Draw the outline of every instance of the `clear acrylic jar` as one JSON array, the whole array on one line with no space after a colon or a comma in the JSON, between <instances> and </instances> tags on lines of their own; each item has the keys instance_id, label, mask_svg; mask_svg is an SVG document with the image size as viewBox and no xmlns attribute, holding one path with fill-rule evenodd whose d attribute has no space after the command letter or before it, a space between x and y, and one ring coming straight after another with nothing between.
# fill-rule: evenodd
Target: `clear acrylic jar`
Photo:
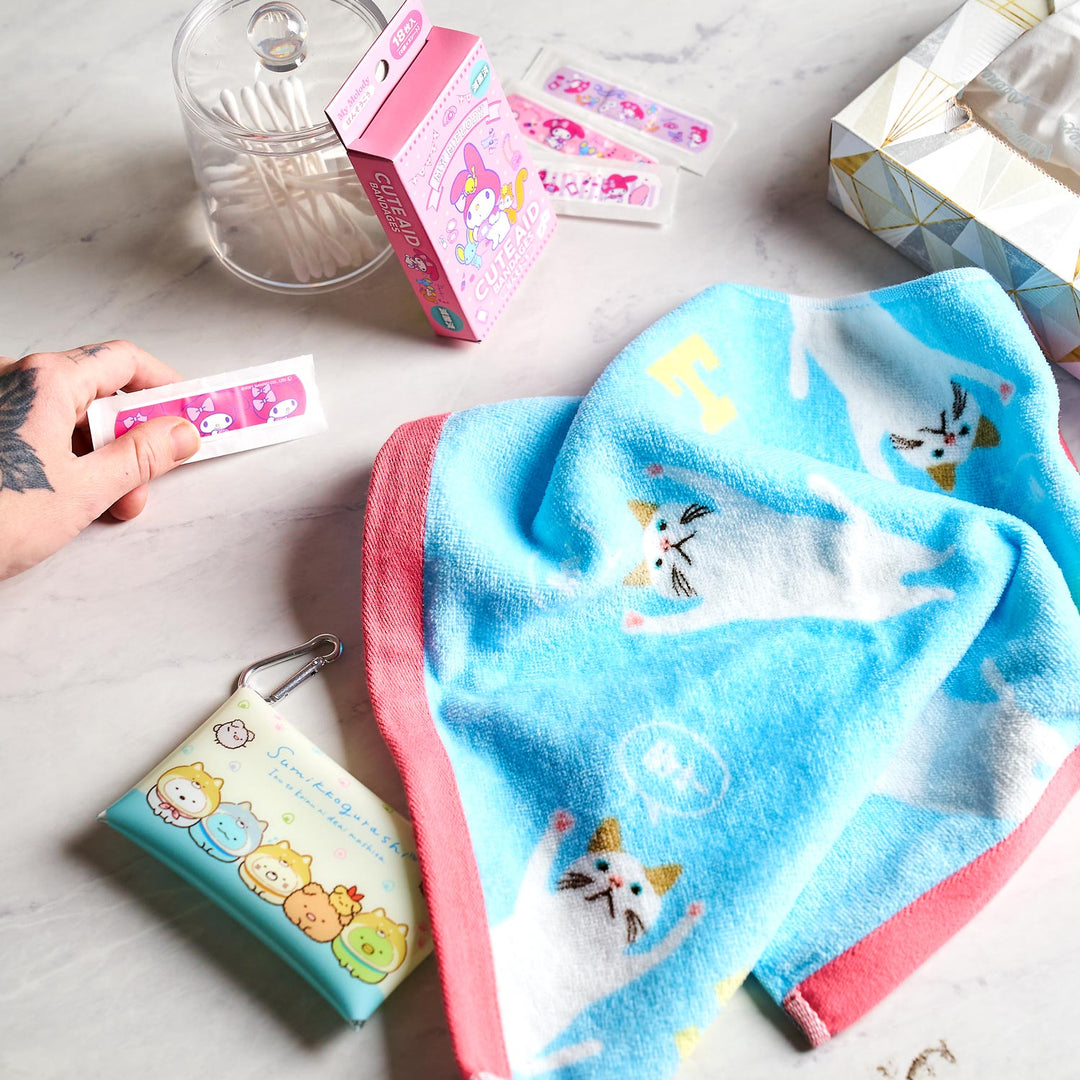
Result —
<instances>
[{"instance_id":1,"label":"clear acrylic jar","mask_svg":"<svg viewBox=\"0 0 1080 1080\"><path fill-rule=\"evenodd\" d=\"M213 250L229 269L250 283L281 293L324 291L350 284L383 264L391 249L341 145L322 110L386 23L379 9L365 0L270 0L202 0L189 14L178 31L173 50L174 83Z\"/></svg>"}]
</instances>

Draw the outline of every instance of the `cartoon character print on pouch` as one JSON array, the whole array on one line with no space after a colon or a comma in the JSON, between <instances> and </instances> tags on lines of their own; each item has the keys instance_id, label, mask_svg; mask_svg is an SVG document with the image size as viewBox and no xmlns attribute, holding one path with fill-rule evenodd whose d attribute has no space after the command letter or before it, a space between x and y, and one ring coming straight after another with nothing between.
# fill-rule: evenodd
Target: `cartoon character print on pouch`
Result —
<instances>
[{"instance_id":1,"label":"cartoon character print on pouch","mask_svg":"<svg viewBox=\"0 0 1080 1080\"><path fill-rule=\"evenodd\" d=\"M147 794L147 801L156 814L169 824L188 829L199 820L212 814L218 808L223 780L214 777L207 773L202 762L196 762L191 765L178 766L164 772Z\"/></svg>"},{"instance_id":2,"label":"cartoon character print on pouch","mask_svg":"<svg viewBox=\"0 0 1080 1080\"><path fill-rule=\"evenodd\" d=\"M213 726L215 740L220 746L230 749L236 749L243 748L255 738L255 733L246 727L242 719L238 718L227 723L223 722Z\"/></svg>"},{"instance_id":3,"label":"cartoon character print on pouch","mask_svg":"<svg viewBox=\"0 0 1080 1080\"><path fill-rule=\"evenodd\" d=\"M355 886L346 887L338 884L329 895L329 901L339 915L350 918L362 910L363 894L359 892Z\"/></svg>"},{"instance_id":4,"label":"cartoon character print on pouch","mask_svg":"<svg viewBox=\"0 0 1080 1080\"><path fill-rule=\"evenodd\" d=\"M352 920L362 909L362 895L353 886L349 891L338 885L332 893L327 893L323 886L313 881L290 894L284 902L283 911L287 918L312 940L323 943L331 942Z\"/></svg>"},{"instance_id":5,"label":"cartoon character print on pouch","mask_svg":"<svg viewBox=\"0 0 1080 1080\"><path fill-rule=\"evenodd\" d=\"M792 303L794 330L790 346L790 389L794 399L806 399L810 390L809 358L817 364L844 398L857 449L868 472L889 481L897 478L889 457L889 447L911 467L924 471L941 491L954 491L958 472L976 450L999 446L999 429L981 410L973 387L986 388L1003 407L1009 404L1016 387L993 371L927 346L879 305L874 303L847 310L842 321L831 311Z\"/></svg>"},{"instance_id":6,"label":"cartoon character print on pouch","mask_svg":"<svg viewBox=\"0 0 1080 1080\"><path fill-rule=\"evenodd\" d=\"M486 167L478 149L471 143L466 143L463 152L465 168L456 175L451 186L451 202L462 215L466 227L467 243L456 248L458 261L466 265L483 266L478 250L480 243L486 241L495 251L509 233L524 200L524 184L528 174L526 169L519 169L513 185L503 185L497 172Z\"/></svg>"},{"instance_id":7,"label":"cartoon character print on pouch","mask_svg":"<svg viewBox=\"0 0 1080 1080\"><path fill-rule=\"evenodd\" d=\"M275 843L261 846L247 855L239 869L240 879L262 899L272 904L283 906L288 896L311 882L311 857L294 851L286 839Z\"/></svg>"},{"instance_id":8,"label":"cartoon character print on pouch","mask_svg":"<svg viewBox=\"0 0 1080 1080\"><path fill-rule=\"evenodd\" d=\"M946 814L973 814L1019 822L1028 816L1071 748L1058 731L1022 707L992 658L986 658L980 668L982 678L996 695L995 701L966 701L938 688L918 720L910 728L883 775L879 779L874 791L908 804Z\"/></svg>"},{"instance_id":9,"label":"cartoon character print on pouch","mask_svg":"<svg viewBox=\"0 0 1080 1080\"><path fill-rule=\"evenodd\" d=\"M549 882L561 842L576 825L572 813L557 810L528 860L512 914L491 930L499 1008L514 1075L534 1075L595 1056L603 1051L603 1043L594 1037L547 1054L547 1047L591 1006L622 989L674 954L705 911L702 903L694 900L664 938L647 949L626 950L647 938L662 913L664 898L682 875L678 864L647 867L624 849L618 820L607 817L595 830L584 851L559 876L553 892Z\"/></svg>"},{"instance_id":10,"label":"cartoon character print on pouch","mask_svg":"<svg viewBox=\"0 0 1080 1080\"><path fill-rule=\"evenodd\" d=\"M680 610L650 617L630 609L622 622L627 632L671 633L698 630L739 620L768 620L803 617L877 621L932 601L953 599L952 589L903 582L905 575L934 569L952 555L952 549L940 552L883 530L831 482L816 474L807 478L811 492L843 516L843 520L779 512L711 478L682 468L653 465L646 472L653 478L666 477L694 492L694 498L662 505L635 500L627 504L642 528L643 561L624 578L623 585L652 588L657 594L680 605ZM760 567L785 565L785 574L762 575Z\"/></svg>"},{"instance_id":11,"label":"cartoon character print on pouch","mask_svg":"<svg viewBox=\"0 0 1080 1080\"><path fill-rule=\"evenodd\" d=\"M224 862L235 862L258 848L267 827L267 822L259 820L253 811L250 802L237 803L221 802L214 812L196 822L188 832L189 837L201 848L211 856Z\"/></svg>"},{"instance_id":12,"label":"cartoon character print on pouch","mask_svg":"<svg viewBox=\"0 0 1080 1080\"><path fill-rule=\"evenodd\" d=\"M397 924L381 907L369 913L361 912L353 917L332 942L332 949L340 965L361 981L371 984L379 983L404 963L408 949L406 939L409 928L406 924Z\"/></svg>"}]
</instances>

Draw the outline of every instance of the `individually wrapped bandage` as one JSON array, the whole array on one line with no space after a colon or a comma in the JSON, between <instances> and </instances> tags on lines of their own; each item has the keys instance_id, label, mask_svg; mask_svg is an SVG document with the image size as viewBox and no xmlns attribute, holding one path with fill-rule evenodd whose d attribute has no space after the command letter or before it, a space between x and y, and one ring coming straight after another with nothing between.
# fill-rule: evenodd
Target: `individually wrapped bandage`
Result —
<instances>
[{"instance_id":1,"label":"individually wrapped bandage","mask_svg":"<svg viewBox=\"0 0 1080 1080\"><path fill-rule=\"evenodd\" d=\"M602 128L611 128L614 138L619 138L662 161L681 166L700 175L706 174L735 126L703 110L687 110L657 99L651 93L631 88L594 70L591 64L578 63L558 51L545 47L537 55L522 80L525 93L539 94L544 101L559 103L551 107L571 118L591 118Z\"/></svg>"},{"instance_id":2,"label":"individually wrapped bandage","mask_svg":"<svg viewBox=\"0 0 1080 1080\"><path fill-rule=\"evenodd\" d=\"M90 405L87 415L95 450L123 435L138 425L161 415L189 419L198 429L202 439L199 450L186 463L286 441L324 431L327 426L314 376L313 357L309 355L134 392L98 399Z\"/></svg>"},{"instance_id":3,"label":"individually wrapped bandage","mask_svg":"<svg viewBox=\"0 0 1080 1080\"><path fill-rule=\"evenodd\" d=\"M541 161L538 175L557 213L578 216L606 218L657 224L670 222L673 213L678 171L670 166L631 163L614 168L610 164L553 161L549 163Z\"/></svg>"},{"instance_id":4,"label":"individually wrapped bandage","mask_svg":"<svg viewBox=\"0 0 1080 1080\"><path fill-rule=\"evenodd\" d=\"M589 124L576 110L572 110L577 117L566 115L567 109L557 110L525 93L513 92L507 98L520 131L547 153L566 155L575 159L599 158L639 163L655 163L657 159L649 154L609 137Z\"/></svg>"}]
</instances>

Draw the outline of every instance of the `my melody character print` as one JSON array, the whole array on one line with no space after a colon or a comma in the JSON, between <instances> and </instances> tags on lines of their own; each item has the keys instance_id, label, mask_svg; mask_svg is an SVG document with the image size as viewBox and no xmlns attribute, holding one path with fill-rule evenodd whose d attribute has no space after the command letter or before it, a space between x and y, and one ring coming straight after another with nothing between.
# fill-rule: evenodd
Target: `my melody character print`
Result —
<instances>
[{"instance_id":1,"label":"my melody character print","mask_svg":"<svg viewBox=\"0 0 1080 1080\"><path fill-rule=\"evenodd\" d=\"M524 185L529 171L523 167L518 170L513 181L503 184L497 172L485 166L482 156L475 145L468 143L464 146L463 155L465 168L457 173L451 185L450 198L456 210L461 214L465 228L465 243L456 246L455 253L459 263L482 268L484 253L497 251L510 232L524 201Z\"/></svg>"},{"instance_id":2,"label":"my melody character print","mask_svg":"<svg viewBox=\"0 0 1080 1080\"><path fill-rule=\"evenodd\" d=\"M1080 480L1057 435L1057 397L1050 370L1010 299L983 271L961 270L838 301L801 299L737 286L715 286L664 318L624 349L583 399L518 400L404 425L376 461L364 530L363 608L369 682L377 719L405 777L456 1052L467 1077L667 1077L750 971L816 1045L856 1021L983 905L1048 827L1080 782Z\"/></svg>"}]
</instances>

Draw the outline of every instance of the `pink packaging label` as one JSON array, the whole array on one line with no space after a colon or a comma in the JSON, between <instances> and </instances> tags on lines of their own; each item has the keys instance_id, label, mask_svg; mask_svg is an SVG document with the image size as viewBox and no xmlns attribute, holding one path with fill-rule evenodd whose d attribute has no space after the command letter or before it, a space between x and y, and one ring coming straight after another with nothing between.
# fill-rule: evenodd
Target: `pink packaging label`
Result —
<instances>
[{"instance_id":1,"label":"pink packaging label","mask_svg":"<svg viewBox=\"0 0 1080 1080\"><path fill-rule=\"evenodd\" d=\"M431 26L419 3L405 2L327 108L327 114L348 149L350 159L435 332L476 341L485 337L553 232L556 219L497 77L478 37Z\"/></svg>"},{"instance_id":2,"label":"pink packaging label","mask_svg":"<svg viewBox=\"0 0 1080 1080\"><path fill-rule=\"evenodd\" d=\"M302 381L295 375L288 375L259 383L252 383L188 397L181 397L158 404L146 405L119 412L115 417L114 434L118 438L136 425L158 416L181 416L193 422L205 439L224 432L273 423L289 417L300 417L306 412L306 393Z\"/></svg>"}]
</instances>

